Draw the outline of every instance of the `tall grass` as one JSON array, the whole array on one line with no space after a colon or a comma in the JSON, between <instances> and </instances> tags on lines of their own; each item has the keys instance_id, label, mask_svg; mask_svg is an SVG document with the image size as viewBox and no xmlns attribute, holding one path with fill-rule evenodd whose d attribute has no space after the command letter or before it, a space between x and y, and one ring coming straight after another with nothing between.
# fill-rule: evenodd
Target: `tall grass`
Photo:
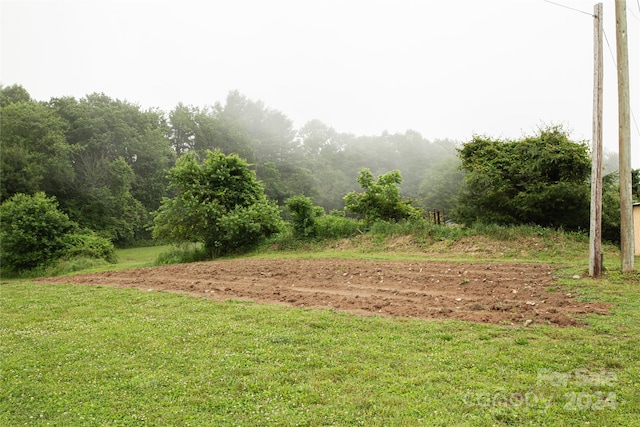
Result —
<instances>
[{"instance_id":1,"label":"tall grass","mask_svg":"<svg viewBox=\"0 0 640 427\"><path fill-rule=\"evenodd\" d=\"M398 222L375 222L369 230L371 234L391 237L403 235L411 235L417 238L439 240L455 240L465 237L479 236L504 241L512 241L534 237L539 237L547 239L560 238L570 239L577 242L588 242L588 237L585 233L573 232L567 232L561 229L555 229L534 225L500 226L502 225L477 223L471 226L451 225L437 225L427 220L413 220Z\"/></svg>"},{"instance_id":2,"label":"tall grass","mask_svg":"<svg viewBox=\"0 0 640 427\"><path fill-rule=\"evenodd\" d=\"M341 229L347 232L328 232L312 239L297 237L291 232L281 234L268 245L253 253L271 252L270 248L277 248L281 252L303 252L319 254L326 256L345 256L345 251L353 252L355 256L377 254L384 256L390 252L414 256L421 254L434 257L495 259L551 261L560 256L567 260L578 260L588 257L588 236L583 233L552 229L534 225L506 226L478 224L470 227L455 225L438 225L426 220L416 220L396 222L377 222L366 228L363 223L347 218L338 218L339 224L350 224ZM618 250L614 245L604 243L606 257L616 256Z\"/></svg>"}]
</instances>

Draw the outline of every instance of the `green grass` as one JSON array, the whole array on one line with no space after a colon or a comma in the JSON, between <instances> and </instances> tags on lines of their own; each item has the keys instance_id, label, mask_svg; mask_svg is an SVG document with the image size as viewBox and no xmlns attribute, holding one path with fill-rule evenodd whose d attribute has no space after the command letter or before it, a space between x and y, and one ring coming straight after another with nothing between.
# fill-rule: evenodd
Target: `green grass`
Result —
<instances>
[{"instance_id":1,"label":"green grass","mask_svg":"<svg viewBox=\"0 0 640 427\"><path fill-rule=\"evenodd\" d=\"M133 268L150 266L154 264L158 256L165 251L169 250L170 246L153 246L151 247L134 248L120 249L116 250L116 254L118 261L117 266L120 268Z\"/></svg>"},{"instance_id":2,"label":"green grass","mask_svg":"<svg viewBox=\"0 0 640 427\"><path fill-rule=\"evenodd\" d=\"M70 274L85 273L131 268L146 267L155 265L157 259L160 254L166 251L170 250L170 246L154 246L148 247L121 249L115 249L117 263L109 263L101 259L89 258L74 258L69 260L63 259L51 266L43 267L38 268L18 274L11 272L1 272L0 277L3 282L14 281L43 277L61 276Z\"/></svg>"},{"instance_id":3,"label":"green grass","mask_svg":"<svg viewBox=\"0 0 640 427\"><path fill-rule=\"evenodd\" d=\"M433 321L359 316L328 310L302 309L237 301L217 302L175 294L91 286L43 285L25 281L0 285L0 425L71 426L99 425L208 426L232 425L385 426L431 425L506 426L535 425L582 426L586 425L639 426L640 390L640 317L640 273L621 275L614 250L605 257L606 272L602 280L571 278L587 270L581 242L540 235L567 247L568 258L544 256L558 263L558 284L584 300L611 302L612 315L587 317L585 328L536 327L520 328L453 321ZM148 265L163 249L119 251L122 267ZM414 257L417 253L363 251L350 247L346 256ZM461 251L446 256L475 257ZM270 251L265 256L286 256L280 251ZM502 243L482 240L493 247Z\"/></svg>"},{"instance_id":4,"label":"green grass","mask_svg":"<svg viewBox=\"0 0 640 427\"><path fill-rule=\"evenodd\" d=\"M636 276L625 279L615 273L603 283L585 280L571 286L596 294L601 286L608 290L598 298L616 303L612 316L590 318L587 328L559 329L545 326L519 329L467 323L360 317L326 310L305 310L241 302L216 303L180 295L100 287L47 285L17 283L1 286L2 374L0 392L0 425L471 425L634 425L640 405L640 370L638 366L640 321Z\"/></svg>"}]
</instances>

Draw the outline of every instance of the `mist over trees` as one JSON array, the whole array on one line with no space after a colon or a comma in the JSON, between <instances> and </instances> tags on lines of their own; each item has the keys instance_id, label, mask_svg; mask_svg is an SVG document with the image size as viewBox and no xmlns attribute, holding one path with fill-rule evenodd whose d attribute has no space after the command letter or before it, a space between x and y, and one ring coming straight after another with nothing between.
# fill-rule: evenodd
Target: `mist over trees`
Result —
<instances>
[{"instance_id":1,"label":"mist over trees","mask_svg":"<svg viewBox=\"0 0 640 427\"><path fill-rule=\"evenodd\" d=\"M289 207L306 221L323 211L366 216L366 207L356 204L366 200L366 190L388 185L396 204L406 210L389 216L390 220L413 218L428 210L439 209L456 222L492 221L506 224L529 223L586 230L585 211L588 206L588 149L582 144L571 142L561 129L548 129L521 141L501 141L478 137L463 145L447 139L430 141L415 131L363 136L341 133L319 120L312 120L297 129L285 114L232 90L224 101L207 106L177 105L170 111L148 109L95 92L82 98L62 97L43 102L33 100L25 88L15 85L0 88L0 124L2 128L0 151L0 203L18 194L35 195L40 193L55 199L56 207L82 230L89 230L121 247L145 243L151 239L155 212L167 212L168 200L178 200L182 190L175 182L178 170L201 167L195 159L207 159L211 152L241 160L257 179L268 201L280 207L285 217L288 211L284 208L291 197L304 197ZM605 201L615 209L617 179L609 178ZM616 236L615 213L605 207L605 216L611 219L607 233ZM390 182L363 181L362 170L370 177L387 177ZM323 222L338 221L339 216L328 215ZM345 210L345 195L352 207Z\"/></svg>"},{"instance_id":2,"label":"mist over trees","mask_svg":"<svg viewBox=\"0 0 640 427\"><path fill-rule=\"evenodd\" d=\"M151 212L157 210L167 193L167 173L179 157L187 153L203 156L207 150L236 155L245 160L264 184L267 197L283 207L287 198L298 195L306 196L327 211L344 209L344 195L360 189L357 180L360 169L367 168L377 175L394 170L402 171L402 196L418 200L426 171L443 161L455 157L455 142L447 140L428 141L415 131L392 135L387 133L377 136L358 136L337 132L327 124L314 119L297 130L286 114L268 107L263 102L250 100L236 91L230 92L224 102L202 107L179 104L169 112L142 108L135 104L96 93L77 99L70 97L53 98L47 102L34 101L24 87L13 85L0 89L2 131L0 200L4 201L17 193L32 194L41 191L56 198L61 210L81 226L93 230L122 247L150 237Z\"/></svg>"}]
</instances>

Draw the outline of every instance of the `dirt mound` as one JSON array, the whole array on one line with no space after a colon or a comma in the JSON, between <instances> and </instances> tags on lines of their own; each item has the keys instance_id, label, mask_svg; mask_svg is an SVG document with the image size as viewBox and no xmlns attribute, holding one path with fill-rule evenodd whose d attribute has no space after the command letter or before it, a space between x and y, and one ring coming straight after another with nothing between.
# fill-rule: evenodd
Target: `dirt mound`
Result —
<instances>
[{"instance_id":1,"label":"dirt mound","mask_svg":"<svg viewBox=\"0 0 640 427\"><path fill-rule=\"evenodd\" d=\"M283 259L273 260L241 259L85 274L68 277L41 279L41 283L67 283L112 286L187 293L217 300L237 299L302 307L342 310L363 315L369 315L445 319L452 318L475 322L513 325L550 324L566 326L579 324L579 315L590 313L607 314L608 304L579 302L572 294L560 291L554 284L553 266L544 264L468 262L392 261L328 259Z\"/></svg>"}]
</instances>

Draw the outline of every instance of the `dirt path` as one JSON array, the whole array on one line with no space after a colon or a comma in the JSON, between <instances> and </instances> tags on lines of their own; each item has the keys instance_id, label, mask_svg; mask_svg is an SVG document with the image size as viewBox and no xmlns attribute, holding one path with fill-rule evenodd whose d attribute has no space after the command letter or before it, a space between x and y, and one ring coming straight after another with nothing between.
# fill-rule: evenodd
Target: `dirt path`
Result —
<instances>
[{"instance_id":1,"label":"dirt path","mask_svg":"<svg viewBox=\"0 0 640 427\"><path fill-rule=\"evenodd\" d=\"M363 315L373 315L443 319L452 318L476 322L523 325L551 323L560 327L579 324L579 315L587 313L608 314L608 304L578 302L575 296L555 289L552 265L541 264L468 262L390 261L327 259L248 260L244 259L206 262L107 272L39 280L44 283L67 283L101 285L187 293L217 300L235 299L302 307L343 310Z\"/></svg>"}]
</instances>

